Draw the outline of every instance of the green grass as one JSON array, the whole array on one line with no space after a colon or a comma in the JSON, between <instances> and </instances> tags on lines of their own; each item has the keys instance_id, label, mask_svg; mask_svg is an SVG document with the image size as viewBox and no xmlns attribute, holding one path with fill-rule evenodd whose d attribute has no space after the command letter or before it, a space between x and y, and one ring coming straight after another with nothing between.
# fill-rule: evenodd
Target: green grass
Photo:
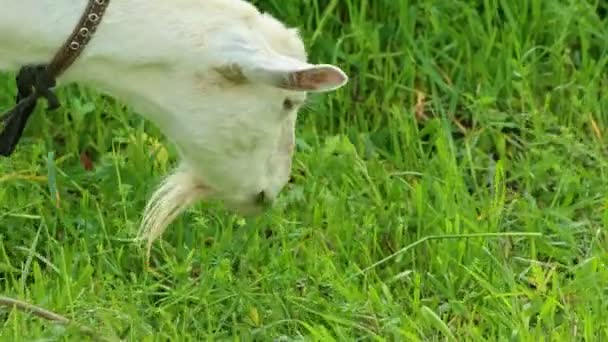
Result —
<instances>
[{"instance_id":1,"label":"green grass","mask_svg":"<svg viewBox=\"0 0 608 342\"><path fill-rule=\"evenodd\" d=\"M153 248L153 273L143 269L143 251L129 241L137 227L144 204L158 181L175 164L175 152L156 128L111 99L75 86L61 89L62 110L48 114L39 109L14 157L0 160L0 293L50 309L108 336L121 336L129 340L215 340L422 341L599 341L608 339L608 130L608 22L592 0L418 0L258 0L259 5L290 24L301 27L313 61L338 63L352 78L348 86L332 94L313 97L312 104L300 115L292 183L282 194L277 206L267 214L247 222L215 204L199 204L180 217ZM57 326L22 312L0 309L0 336L2 341L29 341L45 338L74 341L84 337L74 328ZM14 100L13 74L1 76L0 101L4 109ZM84 170L79 155L83 150L93 157L94 170ZM156 160L149 156L153 149L161 150Z\"/></svg>"}]
</instances>

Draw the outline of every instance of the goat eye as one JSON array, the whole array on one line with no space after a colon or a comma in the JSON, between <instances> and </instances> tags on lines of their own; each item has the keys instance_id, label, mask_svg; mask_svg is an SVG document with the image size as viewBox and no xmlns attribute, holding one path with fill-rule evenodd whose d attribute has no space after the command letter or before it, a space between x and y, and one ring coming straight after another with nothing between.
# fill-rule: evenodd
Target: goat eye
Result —
<instances>
[{"instance_id":1,"label":"goat eye","mask_svg":"<svg viewBox=\"0 0 608 342\"><path fill-rule=\"evenodd\" d=\"M289 99L285 99L283 102L283 106L284 110L289 110L293 109L294 105L293 101L292 101Z\"/></svg>"}]
</instances>

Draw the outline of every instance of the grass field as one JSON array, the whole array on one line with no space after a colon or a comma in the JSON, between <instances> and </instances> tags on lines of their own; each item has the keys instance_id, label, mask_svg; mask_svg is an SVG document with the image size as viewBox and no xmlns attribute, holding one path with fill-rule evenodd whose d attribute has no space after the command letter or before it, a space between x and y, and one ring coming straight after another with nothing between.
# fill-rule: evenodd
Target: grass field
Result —
<instances>
[{"instance_id":1,"label":"grass field","mask_svg":"<svg viewBox=\"0 0 608 342\"><path fill-rule=\"evenodd\" d=\"M334 93L314 97L300 116L293 180L271 212L247 222L214 203L197 205L179 218L153 248L153 272L144 270L143 250L132 243L143 207L155 185L174 164L175 152L156 128L111 99L75 86L61 89L62 109L47 115L39 109L14 157L0 160L0 293L52 310L109 337L131 340L356 341L599 341L608 339L608 113L608 25L602 0L451 0L260 0L255 3L290 24L301 28L313 61L338 63L352 78L348 86ZM84 337L75 326L63 327L15 310L0 309L0 340L5 341L79 340ZM11 74L0 78L0 103L7 108L15 93Z\"/></svg>"}]
</instances>

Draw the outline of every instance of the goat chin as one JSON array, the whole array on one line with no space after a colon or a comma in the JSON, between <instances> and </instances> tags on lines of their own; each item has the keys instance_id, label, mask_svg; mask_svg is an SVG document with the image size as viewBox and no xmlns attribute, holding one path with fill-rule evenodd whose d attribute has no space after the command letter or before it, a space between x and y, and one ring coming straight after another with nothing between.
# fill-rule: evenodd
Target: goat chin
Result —
<instances>
[{"instance_id":1,"label":"goat chin","mask_svg":"<svg viewBox=\"0 0 608 342\"><path fill-rule=\"evenodd\" d=\"M189 207L199 200L203 200L210 192L208 188L198 182L192 173L184 169L177 169L163 180L151 197L144 211L143 217L137 239L146 242L146 253L149 258L152 243L162 235L170 223L179 215Z\"/></svg>"},{"instance_id":2,"label":"goat chin","mask_svg":"<svg viewBox=\"0 0 608 342\"><path fill-rule=\"evenodd\" d=\"M196 177L194 173L184 166L178 168L165 178L156 189L149 200L145 208L136 240L141 241L146 243L146 255L149 257L152 244L162 235L170 224L182 213L197 202L210 198L213 193L211 189L200 182ZM266 207L251 204L224 202L226 208L244 217L252 217L263 213Z\"/></svg>"}]
</instances>

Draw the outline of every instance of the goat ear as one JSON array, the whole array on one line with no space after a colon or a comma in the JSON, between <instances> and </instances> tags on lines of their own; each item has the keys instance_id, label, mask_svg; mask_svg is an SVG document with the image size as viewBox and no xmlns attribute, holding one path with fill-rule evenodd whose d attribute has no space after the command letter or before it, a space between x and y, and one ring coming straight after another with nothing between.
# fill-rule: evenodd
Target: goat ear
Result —
<instances>
[{"instance_id":1,"label":"goat ear","mask_svg":"<svg viewBox=\"0 0 608 342\"><path fill-rule=\"evenodd\" d=\"M325 64L315 65L305 64L303 65L295 65L291 68L276 69L274 68L266 68L256 69L251 75L251 80L262 82L272 86L288 90L308 92L329 92L340 88L348 82L348 77L341 69L335 66Z\"/></svg>"},{"instance_id":2,"label":"goat ear","mask_svg":"<svg viewBox=\"0 0 608 342\"><path fill-rule=\"evenodd\" d=\"M286 73L282 79L282 82L277 86L287 89L302 91L319 92L326 92L333 91L342 87L348 82L348 77L341 69L333 65L323 64L319 65L315 65L299 70L293 70Z\"/></svg>"},{"instance_id":3,"label":"goat ear","mask_svg":"<svg viewBox=\"0 0 608 342\"><path fill-rule=\"evenodd\" d=\"M276 54L269 55L265 54L262 55L254 53L244 58L239 58L237 64L239 70L242 76L250 82L264 84L288 90L307 92L327 92L335 90L345 85L348 81L348 77L341 69L336 66L327 64L310 64L289 57Z\"/></svg>"},{"instance_id":4,"label":"goat ear","mask_svg":"<svg viewBox=\"0 0 608 342\"><path fill-rule=\"evenodd\" d=\"M262 51L241 41L227 43L221 51L220 59L223 66L215 69L226 78L237 83L248 82L264 84L293 91L314 92L328 92L343 87L348 81L348 77L339 67L328 64L310 64L294 58L271 51Z\"/></svg>"}]
</instances>

